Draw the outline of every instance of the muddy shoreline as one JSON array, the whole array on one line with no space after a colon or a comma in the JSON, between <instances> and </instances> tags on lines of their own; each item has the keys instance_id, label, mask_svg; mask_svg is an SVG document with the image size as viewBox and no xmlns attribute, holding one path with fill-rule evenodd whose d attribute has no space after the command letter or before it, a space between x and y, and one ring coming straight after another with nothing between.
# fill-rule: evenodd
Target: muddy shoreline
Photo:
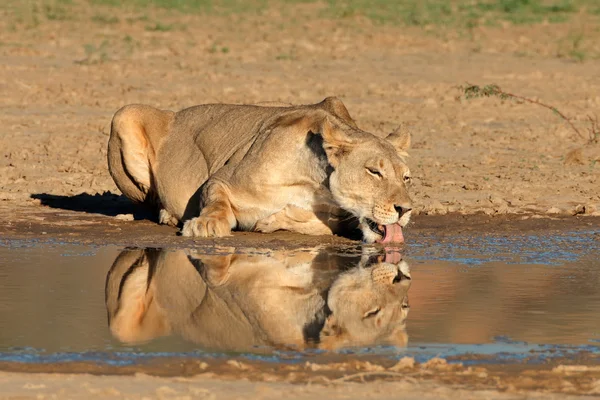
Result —
<instances>
[{"instance_id":1,"label":"muddy shoreline","mask_svg":"<svg viewBox=\"0 0 600 400\"><path fill-rule=\"evenodd\" d=\"M112 195L105 204L102 197L84 205L73 199L77 206L66 204L50 206L38 205L30 203L16 204L9 202L0 202L0 237L4 240L31 240L89 244L149 247L176 247L229 246L273 248L327 245L342 247L359 245L360 241L339 236L313 236L284 232L265 234L237 232L231 237L215 239L192 239L179 236L178 229L157 224L141 208L135 207L117 195ZM407 245L418 240L419 235L433 233L441 237L447 237L458 234L482 235L486 234L503 235L546 232L549 236L554 232L597 230L600 226L600 217L578 215L572 216L554 216L531 214L508 214L498 215L449 213L445 215L415 215L406 231Z\"/></svg>"},{"instance_id":2,"label":"muddy shoreline","mask_svg":"<svg viewBox=\"0 0 600 400\"><path fill-rule=\"evenodd\" d=\"M101 377L120 376L129 376L133 379L141 375L156 379L170 378L179 381L187 379L215 379L225 385L243 381L257 383L284 383L299 388L309 385L328 386L351 382L360 383L410 383L417 386L431 384L449 389L488 390L493 389L500 392L514 393L534 391L549 394L600 394L600 369L597 357L588 358L584 355L579 359L559 359L549 363L533 365L517 364L496 364L469 366L458 363L448 363L443 359L435 358L425 363L416 363L409 356L396 361L365 357L358 359L340 355L327 357L330 361L291 363L273 363L249 360L242 357L220 358L165 358L151 359L130 365L116 366L99 363L78 362L43 364L7 362L0 363L0 377L7 374L52 374L57 377L72 375L84 379L87 374ZM35 375L30 375L35 380Z\"/></svg>"}]
</instances>

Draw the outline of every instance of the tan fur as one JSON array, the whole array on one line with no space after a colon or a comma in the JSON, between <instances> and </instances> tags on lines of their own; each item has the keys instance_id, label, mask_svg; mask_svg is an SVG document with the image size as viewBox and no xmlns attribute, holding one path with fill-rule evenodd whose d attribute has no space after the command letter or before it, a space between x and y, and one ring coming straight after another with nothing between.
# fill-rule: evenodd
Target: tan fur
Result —
<instances>
[{"instance_id":1,"label":"tan fur","mask_svg":"<svg viewBox=\"0 0 600 400\"><path fill-rule=\"evenodd\" d=\"M327 98L320 103L300 106L276 105L237 105L217 104L196 106L174 113L140 105L127 106L118 111L113 119L108 151L109 170L119 189L133 201L150 205L160 212L159 222L171 224L183 222L183 236L218 237L230 235L232 229L271 232L282 229L309 234L331 234L347 229L348 214L361 224L365 239L370 242L380 238L366 227L365 219L369 219L383 225L398 222L404 225L409 221L411 204L405 181L410 173L404 161L405 152L410 142L409 132L396 132L383 139L359 129L342 102L336 98ZM377 169L381 175L369 174L368 168Z\"/></svg>"},{"instance_id":2,"label":"tan fur","mask_svg":"<svg viewBox=\"0 0 600 400\"><path fill-rule=\"evenodd\" d=\"M222 350L256 350L256 346L293 347L298 349L315 345L324 349L381 344L405 346L407 342L405 322L408 314L407 292L410 286L410 276L406 262L394 264L379 262L365 267L365 259L343 257L339 259L326 252L292 252L260 255L243 255L239 254L206 256L180 251L162 251L152 256L145 254L129 257L121 255L114 263L107 279L106 298L110 329L115 337L124 343L138 343L169 334L176 334L207 349ZM338 268L342 261L347 266L349 261L360 265L343 272ZM333 313L327 317L326 304ZM377 315L367 315L378 307ZM138 258L142 259L143 266L140 270ZM394 282L397 276L402 276L402 281Z\"/></svg>"}]
</instances>

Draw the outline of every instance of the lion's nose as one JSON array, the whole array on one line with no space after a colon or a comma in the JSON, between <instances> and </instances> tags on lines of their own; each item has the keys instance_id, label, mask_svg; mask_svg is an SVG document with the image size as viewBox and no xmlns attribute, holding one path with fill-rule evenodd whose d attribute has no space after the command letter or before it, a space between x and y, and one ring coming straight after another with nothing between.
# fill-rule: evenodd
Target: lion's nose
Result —
<instances>
[{"instance_id":1,"label":"lion's nose","mask_svg":"<svg viewBox=\"0 0 600 400\"><path fill-rule=\"evenodd\" d=\"M398 212L400 218L405 214L410 211L411 211L411 208L409 207L405 207L398 205L394 205L395 210Z\"/></svg>"}]
</instances>

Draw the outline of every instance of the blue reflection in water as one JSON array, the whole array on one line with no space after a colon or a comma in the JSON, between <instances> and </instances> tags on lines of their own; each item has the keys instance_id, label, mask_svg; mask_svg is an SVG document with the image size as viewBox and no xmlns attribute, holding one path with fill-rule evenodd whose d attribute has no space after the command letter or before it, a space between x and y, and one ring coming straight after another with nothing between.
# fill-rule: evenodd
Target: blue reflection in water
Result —
<instances>
[{"instance_id":1,"label":"blue reflection in water","mask_svg":"<svg viewBox=\"0 0 600 400\"><path fill-rule=\"evenodd\" d=\"M463 235L459 234L450 238L433 235L421 234L411 237L406 254L415 260L428 261L438 260L457 262L472 266L490 262L504 262L508 264L533 264L556 265L576 261L582 257L598 253L600 249L600 229L596 230L568 232L559 234L535 235Z\"/></svg>"}]
</instances>

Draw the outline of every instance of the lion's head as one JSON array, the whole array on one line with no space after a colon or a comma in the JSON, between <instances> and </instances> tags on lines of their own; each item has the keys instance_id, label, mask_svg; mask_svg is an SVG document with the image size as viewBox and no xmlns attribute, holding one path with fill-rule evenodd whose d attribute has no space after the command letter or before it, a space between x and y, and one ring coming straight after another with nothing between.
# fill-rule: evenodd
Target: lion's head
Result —
<instances>
[{"instance_id":1,"label":"lion's head","mask_svg":"<svg viewBox=\"0 0 600 400\"><path fill-rule=\"evenodd\" d=\"M408 191L411 181L411 174L405 160L411 139L410 133L405 129L399 129L383 138L359 129L346 112L347 118L341 118L345 113L315 113L308 116L309 130L321 139L320 146L324 151L331 170L328 179L329 188L335 202L343 209L357 218L365 242L404 242L402 229L410 220L412 204ZM337 107L344 107L338 99Z\"/></svg>"},{"instance_id":2,"label":"lion's head","mask_svg":"<svg viewBox=\"0 0 600 400\"><path fill-rule=\"evenodd\" d=\"M333 349L344 347L378 344L391 344L397 346L405 346L408 340L406 329L406 319L408 315L409 307L407 292L411 284L411 279L408 265L404 260L396 264L385 262L378 262L366 268L360 267L349 270L338 277L329 290L327 304L331 312L325 323L320 339L322 347Z\"/></svg>"}]
</instances>

